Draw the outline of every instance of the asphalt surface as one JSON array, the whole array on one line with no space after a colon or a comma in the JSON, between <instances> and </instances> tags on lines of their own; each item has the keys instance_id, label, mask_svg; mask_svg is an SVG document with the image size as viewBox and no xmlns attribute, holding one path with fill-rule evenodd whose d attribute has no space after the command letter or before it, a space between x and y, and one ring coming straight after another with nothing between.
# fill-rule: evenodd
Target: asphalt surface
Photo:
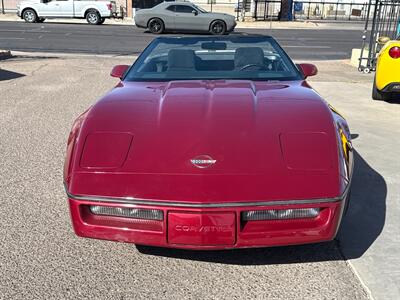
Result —
<instances>
[{"instance_id":1,"label":"asphalt surface","mask_svg":"<svg viewBox=\"0 0 400 300\"><path fill-rule=\"evenodd\" d=\"M0 174L0 218L1 222L0 233L0 299L242 299L368 299L368 294L344 257L338 241L321 244L278 248L209 252L197 252L137 247L129 244L78 238L73 233L70 222L67 203L62 181L63 160L67 137L73 120L116 83L115 79L107 76L113 64L130 62L125 58L84 58L68 59L60 57L20 57L0 62ZM355 187L359 200L364 200L366 195L362 194L362 185L372 178L368 170L361 174ZM329 97L346 106L341 97L334 96L338 82L330 82L322 91L330 91ZM326 75L327 80L335 79L343 69L339 69ZM344 234L350 240L358 233L357 228ZM386 106L383 112L387 119L394 109ZM354 85L346 84L346 89L351 91ZM359 215L359 207L355 205L355 215ZM332 66L322 64L326 71ZM368 228L368 224L361 223L363 228Z\"/></svg>"},{"instance_id":2,"label":"asphalt surface","mask_svg":"<svg viewBox=\"0 0 400 300\"><path fill-rule=\"evenodd\" d=\"M129 55L139 54L155 36L149 33L145 33L144 30L133 26L113 25L92 26L85 24L70 24L46 22L42 24L28 24L21 22L10 22L2 21L0 25L0 49L5 49L21 51L75 53L98 54ZM350 58L352 48L361 48L362 28L354 30L343 30L342 25L335 29L256 29L236 29L235 34L262 34L271 35L276 38L293 59L315 60L333 60Z\"/></svg>"}]
</instances>

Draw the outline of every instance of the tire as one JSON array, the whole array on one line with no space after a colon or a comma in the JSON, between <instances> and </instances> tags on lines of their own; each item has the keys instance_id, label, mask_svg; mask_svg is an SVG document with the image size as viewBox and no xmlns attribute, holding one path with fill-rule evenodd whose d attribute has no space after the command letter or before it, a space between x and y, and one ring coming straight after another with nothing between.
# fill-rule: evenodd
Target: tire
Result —
<instances>
[{"instance_id":1,"label":"tire","mask_svg":"<svg viewBox=\"0 0 400 300\"><path fill-rule=\"evenodd\" d=\"M386 97L385 93L382 92L378 90L376 84L376 80L374 79L373 87L372 92L372 99L377 101L381 101L386 100Z\"/></svg>"},{"instance_id":2,"label":"tire","mask_svg":"<svg viewBox=\"0 0 400 300\"><path fill-rule=\"evenodd\" d=\"M23 19L28 23L33 23L37 22L38 18L36 12L32 9L26 9L23 13Z\"/></svg>"},{"instance_id":3,"label":"tire","mask_svg":"<svg viewBox=\"0 0 400 300\"><path fill-rule=\"evenodd\" d=\"M37 23L43 23L45 20L45 18L38 18L37 21Z\"/></svg>"},{"instance_id":4,"label":"tire","mask_svg":"<svg viewBox=\"0 0 400 300\"><path fill-rule=\"evenodd\" d=\"M210 26L210 33L214 35L224 35L226 32L226 25L224 21L218 20L216 20L212 22Z\"/></svg>"},{"instance_id":5,"label":"tire","mask_svg":"<svg viewBox=\"0 0 400 300\"><path fill-rule=\"evenodd\" d=\"M103 24L105 22L105 18L101 18L98 24L99 25Z\"/></svg>"},{"instance_id":6,"label":"tire","mask_svg":"<svg viewBox=\"0 0 400 300\"><path fill-rule=\"evenodd\" d=\"M100 24L101 18L99 12L97 10L91 9L86 14L86 19L88 23L88 24L92 25L96 25Z\"/></svg>"},{"instance_id":7,"label":"tire","mask_svg":"<svg viewBox=\"0 0 400 300\"><path fill-rule=\"evenodd\" d=\"M159 34L163 33L163 32L165 28L164 22L161 19L157 18L152 18L148 23L148 29L151 33L155 34Z\"/></svg>"}]
</instances>

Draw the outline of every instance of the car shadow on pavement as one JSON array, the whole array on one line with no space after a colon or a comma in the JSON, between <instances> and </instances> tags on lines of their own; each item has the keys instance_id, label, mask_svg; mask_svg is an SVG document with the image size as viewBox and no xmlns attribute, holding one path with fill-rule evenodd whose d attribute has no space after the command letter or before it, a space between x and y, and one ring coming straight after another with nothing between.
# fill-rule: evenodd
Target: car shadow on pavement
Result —
<instances>
[{"instance_id":1,"label":"car shadow on pavement","mask_svg":"<svg viewBox=\"0 0 400 300\"><path fill-rule=\"evenodd\" d=\"M338 236L334 241L316 244L293 246L246 249L239 249L215 251L198 251L162 248L148 246L136 245L137 250L143 254L198 261L243 265L261 265L303 263L351 259L360 257L371 246L382 231L385 222L387 185L384 178L369 165L355 150L354 152L355 165L352 184L351 199L347 214L344 217Z\"/></svg>"},{"instance_id":2,"label":"car shadow on pavement","mask_svg":"<svg viewBox=\"0 0 400 300\"><path fill-rule=\"evenodd\" d=\"M0 67L0 81L2 81L14 79L19 78L25 76L24 74L19 73L2 69Z\"/></svg>"},{"instance_id":3,"label":"car shadow on pavement","mask_svg":"<svg viewBox=\"0 0 400 300\"><path fill-rule=\"evenodd\" d=\"M383 177L376 171L359 155L355 150L355 165L352 183L351 197L349 209L344 219L340 230L337 237L341 250L346 259L351 259L361 257L374 242L381 233L385 224L387 187L386 183Z\"/></svg>"},{"instance_id":4,"label":"car shadow on pavement","mask_svg":"<svg viewBox=\"0 0 400 300\"><path fill-rule=\"evenodd\" d=\"M395 93L397 94L392 94L391 97L391 99L385 102L392 104L400 104L400 93Z\"/></svg>"}]
</instances>

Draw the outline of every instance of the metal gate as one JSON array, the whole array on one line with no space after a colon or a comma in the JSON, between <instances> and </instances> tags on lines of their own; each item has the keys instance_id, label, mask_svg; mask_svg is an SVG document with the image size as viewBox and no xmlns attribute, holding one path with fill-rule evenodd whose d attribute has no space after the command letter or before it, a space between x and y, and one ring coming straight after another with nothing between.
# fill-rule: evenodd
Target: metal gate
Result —
<instances>
[{"instance_id":1,"label":"metal gate","mask_svg":"<svg viewBox=\"0 0 400 300\"><path fill-rule=\"evenodd\" d=\"M257 21L274 20L278 20L281 9L281 0L255 0L254 5L255 5L253 18Z\"/></svg>"},{"instance_id":2,"label":"metal gate","mask_svg":"<svg viewBox=\"0 0 400 300\"><path fill-rule=\"evenodd\" d=\"M375 0L371 0L368 9L367 15L372 17L372 22L370 18L367 18L364 33L359 65L359 70L368 73L375 70L376 64L376 56L381 47L377 42L378 38L382 36L386 36L392 39L396 39L399 38L400 30L400 0L377 0L373 3L371 2ZM369 30L370 25L371 29Z\"/></svg>"},{"instance_id":3,"label":"metal gate","mask_svg":"<svg viewBox=\"0 0 400 300\"><path fill-rule=\"evenodd\" d=\"M358 0L356 4L353 0L295 0L293 1L289 0L285 1L277 0L254 0L254 5L253 18L256 20L276 20L280 19L280 12L285 6L291 13L294 19L319 20L358 21L366 19L367 9L370 4L368 1L363 2Z\"/></svg>"}]
</instances>

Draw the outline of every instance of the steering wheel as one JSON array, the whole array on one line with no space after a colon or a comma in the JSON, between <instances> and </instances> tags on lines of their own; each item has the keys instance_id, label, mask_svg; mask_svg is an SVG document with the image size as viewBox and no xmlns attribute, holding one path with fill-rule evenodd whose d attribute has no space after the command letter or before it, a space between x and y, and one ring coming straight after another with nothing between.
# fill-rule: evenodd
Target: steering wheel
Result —
<instances>
[{"instance_id":1,"label":"steering wheel","mask_svg":"<svg viewBox=\"0 0 400 300\"><path fill-rule=\"evenodd\" d=\"M265 67L263 65L255 64L248 64L244 66L239 69L239 71L243 71L251 67L258 67L260 71L261 70Z\"/></svg>"}]
</instances>

